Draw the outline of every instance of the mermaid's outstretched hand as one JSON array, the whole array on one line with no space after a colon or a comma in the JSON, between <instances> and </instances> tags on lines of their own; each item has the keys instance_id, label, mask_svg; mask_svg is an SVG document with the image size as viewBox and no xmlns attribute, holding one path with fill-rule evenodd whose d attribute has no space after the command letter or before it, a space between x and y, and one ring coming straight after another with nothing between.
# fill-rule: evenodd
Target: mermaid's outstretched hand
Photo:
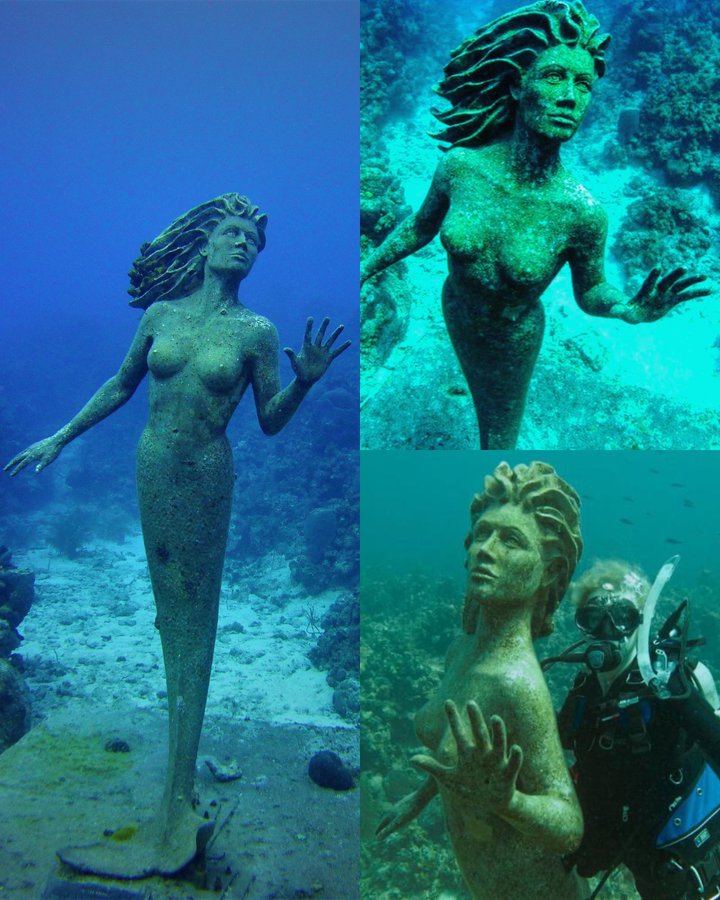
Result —
<instances>
[{"instance_id":1,"label":"mermaid's outstretched hand","mask_svg":"<svg viewBox=\"0 0 720 900\"><path fill-rule=\"evenodd\" d=\"M498 716L491 716L489 730L478 704L471 701L465 706L470 727L469 732L454 702L448 700L445 704L445 710L457 748L457 760L454 766L445 766L430 756L420 755L412 758L411 763L431 775L441 786L455 795L461 802L477 809L501 812L509 809L516 790L516 781L523 762L523 753L518 745L507 746L507 735L504 720Z\"/></svg>"},{"instance_id":2,"label":"mermaid's outstretched hand","mask_svg":"<svg viewBox=\"0 0 720 900\"><path fill-rule=\"evenodd\" d=\"M707 296L713 292L711 287L704 285L707 281L706 276L689 273L687 269L679 266L660 279L661 267L653 267L639 290L630 302L630 307L636 313L636 322L652 322L661 318L679 303Z\"/></svg>"},{"instance_id":3,"label":"mermaid's outstretched hand","mask_svg":"<svg viewBox=\"0 0 720 900\"><path fill-rule=\"evenodd\" d=\"M323 376L331 363L350 346L351 342L346 341L334 350L330 349L344 329L343 325L337 326L323 345L323 340L330 321L328 317L324 318L320 326L316 338L312 339L313 318L309 317L307 321L302 348L297 354L289 347L284 348L298 381L307 384L313 384Z\"/></svg>"},{"instance_id":4,"label":"mermaid's outstretched hand","mask_svg":"<svg viewBox=\"0 0 720 900\"><path fill-rule=\"evenodd\" d=\"M56 436L52 436L32 444L8 462L2 471L9 471L10 475L14 476L27 466L35 463L35 471L39 472L50 464L57 458L64 446L63 442Z\"/></svg>"}]
</instances>

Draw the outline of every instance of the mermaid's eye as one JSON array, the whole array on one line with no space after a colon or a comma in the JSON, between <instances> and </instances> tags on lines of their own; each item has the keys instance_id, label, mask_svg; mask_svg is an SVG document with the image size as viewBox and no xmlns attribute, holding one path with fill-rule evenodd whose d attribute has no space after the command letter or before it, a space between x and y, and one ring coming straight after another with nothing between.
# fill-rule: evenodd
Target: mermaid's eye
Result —
<instances>
[{"instance_id":1,"label":"mermaid's eye","mask_svg":"<svg viewBox=\"0 0 720 900\"><path fill-rule=\"evenodd\" d=\"M514 547L519 547L524 546L523 540L517 532L513 531L509 531L504 533L503 538L504 542L508 545Z\"/></svg>"}]
</instances>

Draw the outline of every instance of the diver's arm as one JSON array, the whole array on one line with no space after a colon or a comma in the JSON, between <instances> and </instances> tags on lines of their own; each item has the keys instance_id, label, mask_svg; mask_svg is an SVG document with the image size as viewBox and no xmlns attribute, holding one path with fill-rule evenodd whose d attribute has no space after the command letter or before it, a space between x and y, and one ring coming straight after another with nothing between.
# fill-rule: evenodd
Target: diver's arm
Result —
<instances>
[{"instance_id":1,"label":"diver's arm","mask_svg":"<svg viewBox=\"0 0 720 900\"><path fill-rule=\"evenodd\" d=\"M692 274L683 268L676 268L661 278L660 267L653 268L634 297L630 298L605 279L604 260L608 228L608 220L604 209L594 201L590 201L583 211L568 259L571 270L574 295L579 307L590 315L617 318L631 324L652 322L661 318L681 302L709 295L712 291L706 287L694 287L706 281L704 276Z\"/></svg>"},{"instance_id":2,"label":"diver's arm","mask_svg":"<svg viewBox=\"0 0 720 900\"><path fill-rule=\"evenodd\" d=\"M147 355L152 342L152 334L149 325L155 317L152 306L144 316L129 350L118 372L101 386L75 417L53 435L35 443L13 458L5 467L13 476L34 462L37 473L53 462L67 444L115 411L129 400L147 372Z\"/></svg>"},{"instance_id":3,"label":"diver's arm","mask_svg":"<svg viewBox=\"0 0 720 900\"><path fill-rule=\"evenodd\" d=\"M411 255L429 243L439 231L448 207L448 191L445 156L438 165L427 195L420 208L416 213L409 215L361 265L361 285L365 281L399 260Z\"/></svg>"}]
</instances>

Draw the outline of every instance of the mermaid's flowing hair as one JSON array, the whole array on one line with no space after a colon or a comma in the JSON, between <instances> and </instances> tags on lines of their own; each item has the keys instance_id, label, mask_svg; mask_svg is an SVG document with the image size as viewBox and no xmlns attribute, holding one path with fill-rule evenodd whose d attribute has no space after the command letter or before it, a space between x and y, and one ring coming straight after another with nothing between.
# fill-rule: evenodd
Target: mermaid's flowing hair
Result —
<instances>
[{"instance_id":1,"label":"mermaid's flowing hair","mask_svg":"<svg viewBox=\"0 0 720 900\"><path fill-rule=\"evenodd\" d=\"M199 288L203 280L205 259L200 253L200 248L206 244L214 228L229 215L246 218L254 224L258 232L259 250L263 249L266 243L265 232L267 218L247 197L234 193L227 193L199 205L175 220L153 240L142 245L129 273L131 285L128 291L132 298L129 305L145 309L158 300L173 300L190 294Z\"/></svg>"},{"instance_id":2,"label":"mermaid's flowing hair","mask_svg":"<svg viewBox=\"0 0 720 900\"><path fill-rule=\"evenodd\" d=\"M516 105L509 86L531 67L538 55L548 48L562 44L587 50L593 57L597 76L602 77L605 71L605 52L610 40L610 35L599 33L600 26L596 17L589 14L581 1L541 0L497 18L477 31L454 50L444 70L444 79L434 90L451 104L451 108L441 111L433 108L432 113L446 127L431 136L453 147L478 147L488 143L513 125Z\"/></svg>"},{"instance_id":3,"label":"mermaid's flowing hair","mask_svg":"<svg viewBox=\"0 0 720 900\"><path fill-rule=\"evenodd\" d=\"M472 530L477 520L492 506L513 503L534 517L542 534L541 554L549 575L549 581L542 587L534 610L532 622L532 637L537 638L553 632L553 616L569 585L583 547L580 531L580 499L575 490L558 476L552 466L537 461L527 465L518 465L513 469L505 462L500 463L491 475L486 476L483 492L475 495L470 508L471 530L465 540L465 549L469 549L472 542ZM478 621L479 609L477 602L467 597L463 611L463 630L469 634L475 633Z\"/></svg>"}]
</instances>

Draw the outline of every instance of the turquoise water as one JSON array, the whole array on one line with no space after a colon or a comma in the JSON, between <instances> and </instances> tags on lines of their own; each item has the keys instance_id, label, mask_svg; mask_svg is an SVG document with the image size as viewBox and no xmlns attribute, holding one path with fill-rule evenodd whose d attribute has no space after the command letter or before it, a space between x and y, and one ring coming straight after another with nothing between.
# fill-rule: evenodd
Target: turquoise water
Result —
<instances>
[{"instance_id":1,"label":"turquoise water","mask_svg":"<svg viewBox=\"0 0 720 900\"><path fill-rule=\"evenodd\" d=\"M607 281L632 299L654 265L669 273L677 265L706 276L716 296L720 280L718 182L714 175L718 130L713 74L717 69L718 7L695 2L621 3L599 0L586 6L611 36L606 75L594 85L589 111L578 132L562 149L563 164L604 209L610 221L604 255ZM630 325L620 319L586 314L575 301L568 267L564 267L542 295L547 327L531 381L517 447L559 449L717 449L720 311L715 296L691 299L650 324ZM364 6L363 25L361 144L361 230L364 255L379 245L400 221L422 205L442 153L430 134L441 128L431 109L444 109L447 103L433 92L453 49L479 25L521 4L506 0L470 3L376 2ZM472 402L447 334L440 307L441 288L447 274L447 254L436 238L421 250L369 280L361 298L363 344L362 399L362 441L366 448L464 449L479 446Z\"/></svg>"},{"instance_id":2,"label":"turquoise water","mask_svg":"<svg viewBox=\"0 0 720 900\"><path fill-rule=\"evenodd\" d=\"M678 552L682 556L676 579L692 584L708 569L717 569L720 528L718 521L717 461L712 453L604 451L548 451L503 453L466 451L376 451L362 454L361 548L363 569L387 566L396 573L419 569L450 577L462 577L463 541L468 523L468 509L473 493L482 489L483 479L502 459L514 465L538 459L550 463L581 495L582 530L585 546L578 572L594 558L621 555L653 574L668 557Z\"/></svg>"},{"instance_id":3,"label":"turquoise water","mask_svg":"<svg viewBox=\"0 0 720 900\"><path fill-rule=\"evenodd\" d=\"M463 542L469 522L468 508L474 493L482 489L483 479L503 459L514 465L539 460L549 463L581 495L581 528L585 549L575 573L577 577L598 558L622 558L642 568L651 578L669 557L679 553L680 562L660 601L655 629L684 595L692 605L690 635L704 634L707 642L698 654L717 678L720 668L717 610L720 592L717 462L712 453L646 452L551 452L373 451L361 455L362 678L363 696L362 751L362 896L376 900L460 900L468 897L448 840L439 803L432 801L416 820L382 843L372 839L375 829L392 804L419 787L421 780L407 760L421 749L414 731L414 716L439 685L447 646L459 635L465 570ZM555 634L535 644L539 657L554 655L578 638L571 604L564 598L555 616ZM556 665L548 675L555 709L559 709L577 671L576 665ZM637 897L628 873L621 867L601 893L608 900Z\"/></svg>"}]
</instances>

